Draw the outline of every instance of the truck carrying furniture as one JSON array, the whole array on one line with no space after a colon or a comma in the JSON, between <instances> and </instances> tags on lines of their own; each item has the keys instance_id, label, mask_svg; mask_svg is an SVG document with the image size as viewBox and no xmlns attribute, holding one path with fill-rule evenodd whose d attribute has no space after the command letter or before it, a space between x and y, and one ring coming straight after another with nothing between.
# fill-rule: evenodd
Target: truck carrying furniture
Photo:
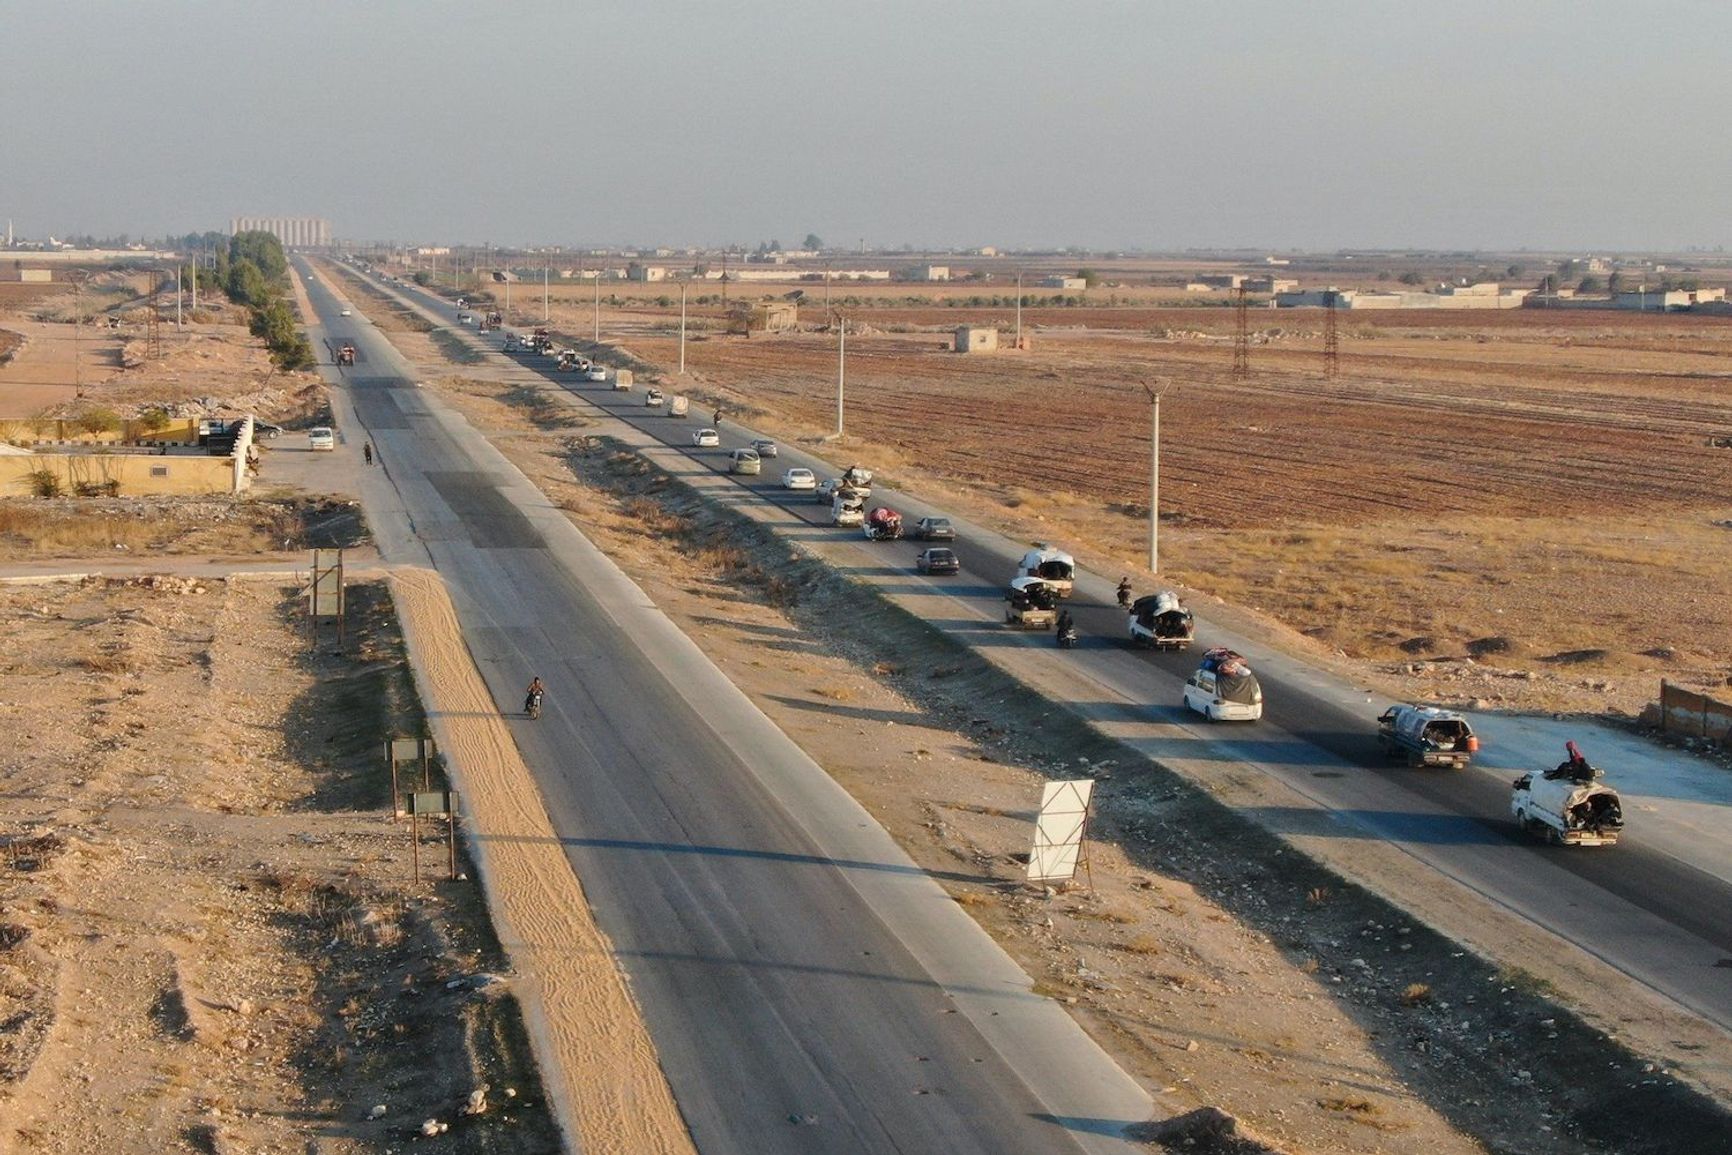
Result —
<instances>
[{"instance_id":1,"label":"truck carrying furniture","mask_svg":"<svg viewBox=\"0 0 1732 1155\"><path fill-rule=\"evenodd\" d=\"M1006 602L1005 623L1016 628L1045 630L1051 628L1057 620L1057 593L1048 582L1036 577L1020 576L1012 579L1005 595Z\"/></svg>"},{"instance_id":2,"label":"truck carrying furniture","mask_svg":"<svg viewBox=\"0 0 1732 1155\"><path fill-rule=\"evenodd\" d=\"M1195 628L1192 613L1182 605L1177 594L1172 591L1161 591L1137 599L1130 607L1128 631L1132 645L1158 649L1182 650L1188 648L1194 639Z\"/></svg>"},{"instance_id":3,"label":"truck carrying furniture","mask_svg":"<svg viewBox=\"0 0 1732 1155\"><path fill-rule=\"evenodd\" d=\"M1511 811L1518 827L1555 845L1609 846L1617 843L1624 825L1620 798L1614 789L1597 783L1603 772L1590 764L1573 741L1565 742L1569 758L1550 771L1526 774L1512 782Z\"/></svg>"},{"instance_id":4,"label":"truck carrying furniture","mask_svg":"<svg viewBox=\"0 0 1732 1155\"><path fill-rule=\"evenodd\" d=\"M1215 647L1206 652L1198 670L1187 679L1183 691L1183 704L1213 721L1229 720L1252 721L1260 719L1263 711L1263 696L1260 684L1244 656L1226 647Z\"/></svg>"},{"instance_id":5,"label":"truck carrying furniture","mask_svg":"<svg viewBox=\"0 0 1732 1155\"><path fill-rule=\"evenodd\" d=\"M1435 707L1399 704L1385 711L1378 719L1380 745L1388 757L1404 757L1410 767L1433 766L1465 767L1479 748L1479 742L1466 718L1460 713Z\"/></svg>"},{"instance_id":6,"label":"truck carrying furniture","mask_svg":"<svg viewBox=\"0 0 1732 1155\"><path fill-rule=\"evenodd\" d=\"M865 499L859 495L858 491L850 489L837 489L833 495L831 519L834 526L863 526L865 515Z\"/></svg>"},{"instance_id":7,"label":"truck carrying furniture","mask_svg":"<svg viewBox=\"0 0 1732 1155\"><path fill-rule=\"evenodd\" d=\"M868 540L877 541L897 540L902 537L903 531L901 514L885 505L873 509L864 519L864 534ZM849 491L837 490L838 494Z\"/></svg>"},{"instance_id":8,"label":"truck carrying furniture","mask_svg":"<svg viewBox=\"0 0 1732 1155\"><path fill-rule=\"evenodd\" d=\"M689 408L689 399L684 395L675 395L670 400L667 407L667 416L677 418L683 418L687 416Z\"/></svg>"},{"instance_id":9,"label":"truck carrying furniture","mask_svg":"<svg viewBox=\"0 0 1732 1155\"><path fill-rule=\"evenodd\" d=\"M1073 588L1075 564L1073 556L1046 543L1036 543L1033 547L1023 555L1013 576L1038 578L1049 583L1060 598L1070 598Z\"/></svg>"}]
</instances>

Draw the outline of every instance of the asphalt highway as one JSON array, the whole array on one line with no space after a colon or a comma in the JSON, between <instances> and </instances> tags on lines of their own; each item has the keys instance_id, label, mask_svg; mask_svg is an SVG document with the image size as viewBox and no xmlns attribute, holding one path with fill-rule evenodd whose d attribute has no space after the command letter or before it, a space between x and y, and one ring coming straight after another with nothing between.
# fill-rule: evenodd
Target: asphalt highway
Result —
<instances>
[{"instance_id":1,"label":"asphalt highway","mask_svg":"<svg viewBox=\"0 0 1732 1155\"><path fill-rule=\"evenodd\" d=\"M1518 770L1547 768L1563 758L1562 749L1500 750L1466 771L1414 770L1386 758L1376 744L1374 719L1387 703L1336 683L1300 663L1200 622L1196 648L1189 654L1131 650L1125 640L1125 614L1113 602L1109 581L1084 575L1070 606L1084 637L1073 658L1088 687L1113 689L1171 736L1141 744L1160 757L1236 758L1276 777L1334 814L1344 837L1377 838L1399 847L1442 875L1551 931L1722 1027L1732 1030L1732 881L1687 837L1672 838L1634 813L1623 843L1612 849L1544 847L1516 829L1508 813L1509 781ZM810 528L859 540L860 574L874 577L891 590L950 590L961 615L938 623L973 645L1050 644L1011 636L997 623L1004 586L1024 546L955 518L962 574L931 580L914 572L913 559L922 542L868 543L859 529L829 528L829 507L780 486L781 472L793 464L812 468L820 478L836 473L833 466L785 445L759 476L730 476L730 481ZM554 368L552 358L513 353L522 365L709 469L725 474L729 452L762 435L697 407L682 421L644 405L644 385L625 392ZM1208 725L1179 705L1181 687L1203 647L1228 644L1252 657L1266 694L1262 722ZM889 504L903 513L906 521L947 512L880 486L867 506ZM424 292L408 291L410 299L454 323L451 305ZM719 448L695 448L690 433L701 427L719 428ZM503 334L477 338L499 349Z\"/></svg>"},{"instance_id":2,"label":"asphalt highway","mask_svg":"<svg viewBox=\"0 0 1732 1155\"><path fill-rule=\"evenodd\" d=\"M771 724L479 434L411 381L399 356L362 316L339 317L340 302L318 279L306 278L322 341L357 345L357 365L337 376L362 428L345 430L347 441L370 437L389 471L389 494L367 504L387 562L432 560L451 588L469 648L507 715L520 710L522 687L534 673L549 687L540 721L515 721L515 737L537 776L551 819L639 1001L680 1107L702 1152L982 1152L1130 1151L1117 1131L1149 1116L1153 1104L1052 1001L1029 993L1029 980L853 802Z\"/></svg>"}]
</instances>

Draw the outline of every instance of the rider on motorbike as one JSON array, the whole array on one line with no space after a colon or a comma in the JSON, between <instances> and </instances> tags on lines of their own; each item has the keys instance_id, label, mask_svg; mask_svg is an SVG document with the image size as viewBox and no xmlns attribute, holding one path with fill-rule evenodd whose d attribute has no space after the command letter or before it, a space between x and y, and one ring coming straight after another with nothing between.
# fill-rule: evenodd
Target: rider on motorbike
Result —
<instances>
[{"instance_id":1,"label":"rider on motorbike","mask_svg":"<svg viewBox=\"0 0 1732 1155\"><path fill-rule=\"evenodd\" d=\"M535 675L527 688L524 709L525 713L533 715L538 712L541 699L545 691L544 685L539 677Z\"/></svg>"},{"instance_id":2,"label":"rider on motorbike","mask_svg":"<svg viewBox=\"0 0 1732 1155\"><path fill-rule=\"evenodd\" d=\"M1120 607L1129 608L1131 601L1132 586L1129 577L1125 575L1117 586L1117 600Z\"/></svg>"}]
</instances>

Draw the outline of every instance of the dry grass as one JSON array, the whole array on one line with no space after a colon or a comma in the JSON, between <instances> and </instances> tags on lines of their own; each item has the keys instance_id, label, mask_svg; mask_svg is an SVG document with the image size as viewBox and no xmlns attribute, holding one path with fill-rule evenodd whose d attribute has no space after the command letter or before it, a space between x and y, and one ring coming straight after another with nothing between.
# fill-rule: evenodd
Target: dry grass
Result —
<instances>
[{"instance_id":1,"label":"dry grass","mask_svg":"<svg viewBox=\"0 0 1732 1155\"><path fill-rule=\"evenodd\" d=\"M1428 1003L1433 995L1430 986L1424 983L1416 982L1406 985L1398 999L1402 1005L1408 1007L1415 1007Z\"/></svg>"}]
</instances>

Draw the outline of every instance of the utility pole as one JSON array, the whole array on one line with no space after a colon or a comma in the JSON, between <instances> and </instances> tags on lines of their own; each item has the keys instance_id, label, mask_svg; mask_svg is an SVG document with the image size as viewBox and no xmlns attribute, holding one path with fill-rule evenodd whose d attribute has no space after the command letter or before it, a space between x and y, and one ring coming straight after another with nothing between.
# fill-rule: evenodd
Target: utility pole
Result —
<instances>
[{"instance_id":1,"label":"utility pole","mask_svg":"<svg viewBox=\"0 0 1732 1155\"><path fill-rule=\"evenodd\" d=\"M550 321L549 303L549 266L544 262L544 271L543 284L544 291L543 295L544 315L543 319L545 324Z\"/></svg>"},{"instance_id":2,"label":"utility pole","mask_svg":"<svg viewBox=\"0 0 1732 1155\"><path fill-rule=\"evenodd\" d=\"M1164 389L1155 389L1145 381L1142 386L1151 403L1151 475L1149 533L1149 568L1151 573L1158 573L1159 483L1160 403Z\"/></svg>"},{"instance_id":3,"label":"utility pole","mask_svg":"<svg viewBox=\"0 0 1732 1155\"><path fill-rule=\"evenodd\" d=\"M687 320L687 286L682 283L681 290L680 335L679 344L679 365L678 374L682 376L686 373L686 342Z\"/></svg>"},{"instance_id":4,"label":"utility pole","mask_svg":"<svg viewBox=\"0 0 1732 1155\"><path fill-rule=\"evenodd\" d=\"M1324 374L1326 378L1333 379L1339 374L1339 341L1337 311L1338 295L1335 290L1331 289L1324 292L1325 315L1323 350Z\"/></svg>"},{"instance_id":5,"label":"utility pole","mask_svg":"<svg viewBox=\"0 0 1732 1155\"><path fill-rule=\"evenodd\" d=\"M183 329L182 302L182 276L180 267L178 263L175 269L176 283L176 325L177 331Z\"/></svg>"},{"instance_id":6,"label":"utility pole","mask_svg":"<svg viewBox=\"0 0 1732 1155\"><path fill-rule=\"evenodd\" d=\"M509 267L504 271L505 289L505 313L508 323L511 313L510 297L511 279L511 273Z\"/></svg>"},{"instance_id":7,"label":"utility pole","mask_svg":"<svg viewBox=\"0 0 1732 1155\"><path fill-rule=\"evenodd\" d=\"M1023 294L1023 274L1020 270L1017 275L1017 293L1015 309L1015 341L1014 348L1020 350L1022 346L1022 316Z\"/></svg>"},{"instance_id":8,"label":"utility pole","mask_svg":"<svg viewBox=\"0 0 1732 1155\"><path fill-rule=\"evenodd\" d=\"M598 265L595 281L594 302L594 334L593 339L594 343L599 345L600 341L599 314L601 273L601 269Z\"/></svg>"},{"instance_id":9,"label":"utility pole","mask_svg":"<svg viewBox=\"0 0 1732 1155\"><path fill-rule=\"evenodd\" d=\"M82 285L82 277L74 277L75 297L75 331L74 350L75 372L75 394L82 395L81 352L82 305L81 299Z\"/></svg>"},{"instance_id":10,"label":"utility pole","mask_svg":"<svg viewBox=\"0 0 1732 1155\"><path fill-rule=\"evenodd\" d=\"M198 311L197 289L198 285L200 262L199 257L195 254L192 261L191 306L193 312Z\"/></svg>"},{"instance_id":11,"label":"utility pole","mask_svg":"<svg viewBox=\"0 0 1732 1155\"><path fill-rule=\"evenodd\" d=\"M1235 310L1235 338L1233 356L1232 376L1237 379L1244 379L1249 377L1249 342L1248 303L1245 286L1240 284L1236 289Z\"/></svg>"},{"instance_id":12,"label":"utility pole","mask_svg":"<svg viewBox=\"0 0 1732 1155\"><path fill-rule=\"evenodd\" d=\"M845 365L845 347L846 325L845 317L837 316L839 337L838 350L837 399L836 426L834 438L838 440L842 438L844 431Z\"/></svg>"}]
</instances>

